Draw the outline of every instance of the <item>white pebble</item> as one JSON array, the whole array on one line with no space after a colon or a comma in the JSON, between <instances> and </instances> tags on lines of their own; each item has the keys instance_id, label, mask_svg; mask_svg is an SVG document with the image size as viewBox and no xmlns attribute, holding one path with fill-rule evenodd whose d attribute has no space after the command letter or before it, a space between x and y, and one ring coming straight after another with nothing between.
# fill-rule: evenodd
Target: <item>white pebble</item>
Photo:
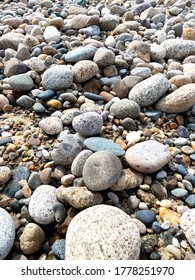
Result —
<instances>
[{"instance_id":1,"label":"white pebble","mask_svg":"<svg viewBox=\"0 0 195 280\"><path fill-rule=\"evenodd\" d=\"M179 249L172 245L168 245L166 248L167 251L172 255L173 255L173 256L176 260L180 260L181 258L181 253L180 249Z\"/></svg>"},{"instance_id":2,"label":"white pebble","mask_svg":"<svg viewBox=\"0 0 195 280\"><path fill-rule=\"evenodd\" d=\"M128 145L133 145L140 140L140 133L139 133L135 131L133 131L129 132L126 136L126 140L128 141Z\"/></svg>"},{"instance_id":3,"label":"white pebble","mask_svg":"<svg viewBox=\"0 0 195 280\"><path fill-rule=\"evenodd\" d=\"M165 230L169 229L170 225L170 222L168 221L166 221L162 223L161 226L162 229Z\"/></svg>"},{"instance_id":4,"label":"white pebble","mask_svg":"<svg viewBox=\"0 0 195 280\"><path fill-rule=\"evenodd\" d=\"M160 201L160 205L161 207L170 208L172 207L172 202L171 201L167 199L164 199Z\"/></svg>"},{"instance_id":5,"label":"white pebble","mask_svg":"<svg viewBox=\"0 0 195 280\"><path fill-rule=\"evenodd\" d=\"M172 245L178 248L180 248L180 244L177 238L175 237L173 237L172 240Z\"/></svg>"},{"instance_id":6,"label":"white pebble","mask_svg":"<svg viewBox=\"0 0 195 280\"><path fill-rule=\"evenodd\" d=\"M182 240L180 244L182 248L187 249L187 244L186 240Z\"/></svg>"},{"instance_id":7,"label":"white pebble","mask_svg":"<svg viewBox=\"0 0 195 280\"><path fill-rule=\"evenodd\" d=\"M138 209L144 210L148 209L148 207L146 203L142 202L140 202L138 206L140 208Z\"/></svg>"}]
</instances>

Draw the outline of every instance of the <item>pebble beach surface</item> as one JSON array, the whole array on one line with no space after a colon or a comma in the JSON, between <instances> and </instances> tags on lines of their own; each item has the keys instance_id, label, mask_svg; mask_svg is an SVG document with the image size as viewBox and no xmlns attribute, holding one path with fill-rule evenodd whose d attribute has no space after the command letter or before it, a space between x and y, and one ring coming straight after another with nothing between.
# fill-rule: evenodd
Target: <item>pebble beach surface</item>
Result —
<instances>
[{"instance_id":1,"label":"pebble beach surface","mask_svg":"<svg viewBox=\"0 0 195 280\"><path fill-rule=\"evenodd\" d=\"M13 260L49 260L76 259L129 260L133 259L158 260L195 260L195 71L195 0L189 0L103 0L99 1L93 0L17 0L0 2L0 259Z\"/></svg>"}]
</instances>

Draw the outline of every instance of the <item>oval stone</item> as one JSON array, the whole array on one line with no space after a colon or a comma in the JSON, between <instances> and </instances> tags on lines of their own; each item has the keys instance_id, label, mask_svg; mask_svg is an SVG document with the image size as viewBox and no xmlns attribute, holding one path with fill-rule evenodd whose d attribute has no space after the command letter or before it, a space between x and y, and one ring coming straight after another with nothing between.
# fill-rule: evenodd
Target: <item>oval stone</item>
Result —
<instances>
[{"instance_id":1,"label":"oval stone","mask_svg":"<svg viewBox=\"0 0 195 280\"><path fill-rule=\"evenodd\" d=\"M171 155L169 151L166 146L162 144L157 141L152 140L148 140L134 145L128 149L125 156L128 163L132 168L140 172L145 173L152 173L160 169L170 161Z\"/></svg>"},{"instance_id":2,"label":"oval stone","mask_svg":"<svg viewBox=\"0 0 195 280\"><path fill-rule=\"evenodd\" d=\"M89 137L91 138L87 138L84 142L84 145L90 150L94 152L100 151L104 151L104 150L109 152L117 156L123 156L125 153L125 151L118 145L112 141L101 137Z\"/></svg>"}]
</instances>

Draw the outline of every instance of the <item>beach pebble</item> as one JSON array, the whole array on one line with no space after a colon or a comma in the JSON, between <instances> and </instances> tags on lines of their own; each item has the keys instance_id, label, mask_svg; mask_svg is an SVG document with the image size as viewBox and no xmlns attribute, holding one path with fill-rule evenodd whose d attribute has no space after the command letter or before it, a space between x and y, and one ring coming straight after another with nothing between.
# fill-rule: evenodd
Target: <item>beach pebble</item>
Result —
<instances>
[{"instance_id":1,"label":"beach pebble","mask_svg":"<svg viewBox=\"0 0 195 280\"><path fill-rule=\"evenodd\" d=\"M60 260L64 260L65 258L65 239L59 239L55 240L55 241L52 246L52 249L54 253Z\"/></svg>"},{"instance_id":2,"label":"beach pebble","mask_svg":"<svg viewBox=\"0 0 195 280\"><path fill-rule=\"evenodd\" d=\"M44 225L51 224L54 220L55 219L54 214L53 207L56 202L57 204L56 192L56 188L50 185L41 185L34 191L30 199L29 206L29 213L33 220L40 224Z\"/></svg>"},{"instance_id":3,"label":"beach pebble","mask_svg":"<svg viewBox=\"0 0 195 280\"><path fill-rule=\"evenodd\" d=\"M188 195L188 191L185 189L180 188L176 188L172 190L171 189L171 194L177 198L184 198Z\"/></svg>"},{"instance_id":4,"label":"beach pebble","mask_svg":"<svg viewBox=\"0 0 195 280\"><path fill-rule=\"evenodd\" d=\"M180 260L181 258L181 250L178 248L170 244L171 245L166 246L166 250L172 255L173 255L173 256L176 260Z\"/></svg>"},{"instance_id":5,"label":"beach pebble","mask_svg":"<svg viewBox=\"0 0 195 280\"><path fill-rule=\"evenodd\" d=\"M26 109L28 109L32 107L35 102L33 98L32 98L27 95L23 95L17 99L16 104Z\"/></svg>"},{"instance_id":6,"label":"beach pebble","mask_svg":"<svg viewBox=\"0 0 195 280\"><path fill-rule=\"evenodd\" d=\"M66 241L65 258L68 260L83 260L91 260L95 259L104 260L124 260L139 259L140 249L140 240L139 231L136 225L132 222L130 217L124 212L116 207L105 205L97 205L84 210L75 216L69 225L66 236ZM82 236L83 243L78 243Z\"/></svg>"},{"instance_id":7,"label":"beach pebble","mask_svg":"<svg viewBox=\"0 0 195 280\"><path fill-rule=\"evenodd\" d=\"M14 243L15 235L15 228L13 220L11 216L5 209L1 208L0 209L0 225L1 223L0 232L0 236L4 238L1 238L0 241L0 260L3 260L9 253Z\"/></svg>"},{"instance_id":8,"label":"beach pebble","mask_svg":"<svg viewBox=\"0 0 195 280\"><path fill-rule=\"evenodd\" d=\"M109 65L110 65L114 64L115 60L115 54L110 50L106 48L98 48L94 56L93 61L99 66L97 67L103 68Z\"/></svg>"},{"instance_id":9,"label":"beach pebble","mask_svg":"<svg viewBox=\"0 0 195 280\"><path fill-rule=\"evenodd\" d=\"M180 113L185 112L191 109L192 106L195 102L195 84L189 84L181 87L173 92L162 98L158 101L157 102L155 106L156 109L166 113Z\"/></svg>"},{"instance_id":10,"label":"beach pebble","mask_svg":"<svg viewBox=\"0 0 195 280\"><path fill-rule=\"evenodd\" d=\"M64 60L67 62L71 63L75 63L82 60L89 60L93 59L94 56L97 50L97 48L93 46L87 45L89 46L79 47L77 48L69 51L68 53L63 56Z\"/></svg>"},{"instance_id":11,"label":"beach pebble","mask_svg":"<svg viewBox=\"0 0 195 280\"><path fill-rule=\"evenodd\" d=\"M46 42L49 43L55 41L57 44L60 41L61 37L60 33L56 27L54 26L47 26L44 31L43 36Z\"/></svg>"},{"instance_id":12,"label":"beach pebble","mask_svg":"<svg viewBox=\"0 0 195 280\"><path fill-rule=\"evenodd\" d=\"M34 223L28 223L25 227L23 232L21 236L20 237L20 247L22 252L27 255L32 254L38 251L42 246L45 240L45 234L41 227L38 225Z\"/></svg>"},{"instance_id":13,"label":"beach pebble","mask_svg":"<svg viewBox=\"0 0 195 280\"><path fill-rule=\"evenodd\" d=\"M8 101L7 97L2 94L0 94L0 111L3 111L4 106L9 104L9 99Z\"/></svg>"},{"instance_id":14,"label":"beach pebble","mask_svg":"<svg viewBox=\"0 0 195 280\"><path fill-rule=\"evenodd\" d=\"M169 162L171 156L169 151L166 146L156 141L152 140L148 140L140 143L137 143L131 147L126 151L126 153L125 157L129 165L134 169L140 172L145 173L152 173L160 169Z\"/></svg>"},{"instance_id":15,"label":"beach pebble","mask_svg":"<svg viewBox=\"0 0 195 280\"><path fill-rule=\"evenodd\" d=\"M71 168L71 173L77 177L82 177L82 175L83 167L85 163L89 156L93 154L92 151L88 150L84 150L80 152L75 158L72 163ZM89 138L87 139L92 139L90 138ZM85 145L85 142L84 143Z\"/></svg>"},{"instance_id":16,"label":"beach pebble","mask_svg":"<svg viewBox=\"0 0 195 280\"><path fill-rule=\"evenodd\" d=\"M155 103L158 99L164 95L169 88L169 83L166 77L162 74L157 74L151 77L150 77L139 83L132 88L129 93L129 99L134 101L138 103L141 107L147 107Z\"/></svg>"},{"instance_id":17,"label":"beach pebble","mask_svg":"<svg viewBox=\"0 0 195 280\"><path fill-rule=\"evenodd\" d=\"M102 116L95 112L87 112L77 116L75 116L73 120L72 125L76 132L83 136L93 136L101 133L101 130L103 125L103 121Z\"/></svg>"},{"instance_id":18,"label":"beach pebble","mask_svg":"<svg viewBox=\"0 0 195 280\"><path fill-rule=\"evenodd\" d=\"M131 221L135 223L138 229L140 234L145 234L147 229L146 228L145 224L143 223L139 220L135 218L132 218Z\"/></svg>"},{"instance_id":19,"label":"beach pebble","mask_svg":"<svg viewBox=\"0 0 195 280\"><path fill-rule=\"evenodd\" d=\"M98 151L91 155L86 161L83 168L83 178L87 188L90 190L95 191L99 191L110 188L111 187L117 182L121 174L122 170L122 166L120 161L118 157L106 151Z\"/></svg>"},{"instance_id":20,"label":"beach pebble","mask_svg":"<svg viewBox=\"0 0 195 280\"><path fill-rule=\"evenodd\" d=\"M97 74L98 74L99 70L97 64L95 62L88 60L81 60L83 61L79 61L73 66L72 70L73 74L73 78L74 82L80 83L83 82L87 81L92 78Z\"/></svg>"},{"instance_id":21,"label":"beach pebble","mask_svg":"<svg viewBox=\"0 0 195 280\"><path fill-rule=\"evenodd\" d=\"M58 117L54 117L50 116L52 117L46 117L46 118L41 120L39 123L39 127L46 133L50 135L55 135L60 133L63 129L61 118L60 120Z\"/></svg>"},{"instance_id":22,"label":"beach pebble","mask_svg":"<svg viewBox=\"0 0 195 280\"><path fill-rule=\"evenodd\" d=\"M103 150L110 152L115 155L118 156L123 156L125 153L125 151L117 144L110 140L106 139L102 137L89 137L91 138L87 138L84 142L84 145L90 150L94 152L101 151L105 151Z\"/></svg>"},{"instance_id":23,"label":"beach pebble","mask_svg":"<svg viewBox=\"0 0 195 280\"><path fill-rule=\"evenodd\" d=\"M64 65L55 65L55 66L48 69L43 73L42 78L42 82L43 86L46 90L50 89L51 90L58 90L65 89L71 87L73 80L73 76L72 72L68 66Z\"/></svg>"},{"instance_id":24,"label":"beach pebble","mask_svg":"<svg viewBox=\"0 0 195 280\"><path fill-rule=\"evenodd\" d=\"M62 223L64 220L66 216L66 210L63 204L59 202L58 202L54 204L53 207L54 214L56 222L58 223ZM56 191L56 197L57 195L57 189Z\"/></svg>"},{"instance_id":25,"label":"beach pebble","mask_svg":"<svg viewBox=\"0 0 195 280\"><path fill-rule=\"evenodd\" d=\"M159 46L162 46L166 51L166 56L167 60L169 58L173 59L182 60L186 58L187 56L194 55L195 53L195 42L190 40L184 40L180 38L176 39L172 39L166 40Z\"/></svg>"},{"instance_id":26,"label":"beach pebble","mask_svg":"<svg viewBox=\"0 0 195 280\"><path fill-rule=\"evenodd\" d=\"M128 117L131 118L135 118L139 115L140 111L140 109L139 105L135 102L131 100L124 98L124 99L117 101L116 101L111 105L110 109L110 113L111 113L117 118L123 119Z\"/></svg>"},{"instance_id":27,"label":"beach pebble","mask_svg":"<svg viewBox=\"0 0 195 280\"><path fill-rule=\"evenodd\" d=\"M59 187L56 192L57 198L57 199L63 203L67 203L67 202L73 207L77 209L82 209L90 207L94 205L100 204L103 202L103 198L101 194L97 192L93 192L89 190L85 187L80 187L75 186L77 187L67 187L69 188Z\"/></svg>"},{"instance_id":28,"label":"beach pebble","mask_svg":"<svg viewBox=\"0 0 195 280\"><path fill-rule=\"evenodd\" d=\"M30 74L25 73L24 74L20 74L12 76L9 79L9 85L15 90L20 92L21 91L27 91L32 89L34 85L34 81L33 80L29 75Z\"/></svg>"},{"instance_id":29,"label":"beach pebble","mask_svg":"<svg viewBox=\"0 0 195 280\"><path fill-rule=\"evenodd\" d=\"M180 222L180 215L176 212L165 207L160 207L159 210L159 214L160 218L162 221L163 222L169 222L169 224L173 224L175 223L179 224Z\"/></svg>"},{"instance_id":30,"label":"beach pebble","mask_svg":"<svg viewBox=\"0 0 195 280\"><path fill-rule=\"evenodd\" d=\"M0 186L2 186L8 182L11 177L11 171L9 167L5 166L0 166Z\"/></svg>"},{"instance_id":31,"label":"beach pebble","mask_svg":"<svg viewBox=\"0 0 195 280\"><path fill-rule=\"evenodd\" d=\"M188 206L191 208L194 208L195 206L195 194L190 194L185 200L185 202L187 205Z\"/></svg>"},{"instance_id":32,"label":"beach pebble","mask_svg":"<svg viewBox=\"0 0 195 280\"><path fill-rule=\"evenodd\" d=\"M195 247L195 235L194 231L195 223L195 209L191 209L186 211L182 214L181 219L180 226L184 233L186 238L193 249L194 251Z\"/></svg>"},{"instance_id":33,"label":"beach pebble","mask_svg":"<svg viewBox=\"0 0 195 280\"><path fill-rule=\"evenodd\" d=\"M156 219L155 216L154 212L150 211L152 210L145 209L143 210L136 211L136 218L146 225L148 225L152 224L155 220Z\"/></svg>"},{"instance_id":34,"label":"beach pebble","mask_svg":"<svg viewBox=\"0 0 195 280\"><path fill-rule=\"evenodd\" d=\"M73 135L69 134L71 135L66 135L65 139L60 143L56 142L53 149L51 153L52 160L53 160L55 164L65 166L70 166L75 158L82 150L82 142L77 136Z\"/></svg>"}]
</instances>

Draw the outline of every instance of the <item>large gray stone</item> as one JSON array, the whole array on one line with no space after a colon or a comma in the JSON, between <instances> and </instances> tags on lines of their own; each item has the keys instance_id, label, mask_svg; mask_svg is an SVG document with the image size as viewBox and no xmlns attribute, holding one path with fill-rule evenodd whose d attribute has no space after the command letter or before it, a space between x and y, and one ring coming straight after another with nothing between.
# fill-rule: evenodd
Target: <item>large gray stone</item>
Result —
<instances>
[{"instance_id":1,"label":"large gray stone","mask_svg":"<svg viewBox=\"0 0 195 280\"><path fill-rule=\"evenodd\" d=\"M130 216L121 210L115 207L106 205L97 205L84 210L75 216L69 225L66 236L66 240L65 259L70 260L138 260L140 252L140 235L137 226L131 220Z\"/></svg>"},{"instance_id":2,"label":"large gray stone","mask_svg":"<svg viewBox=\"0 0 195 280\"><path fill-rule=\"evenodd\" d=\"M187 56L194 55L195 53L195 41L188 40L184 40L179 38L180 39L170 39L163 41L161 45L166 51L166 58L169 59L169 58L173 59L182 60L186 58Z\"/></svg>"}]
</instances>

